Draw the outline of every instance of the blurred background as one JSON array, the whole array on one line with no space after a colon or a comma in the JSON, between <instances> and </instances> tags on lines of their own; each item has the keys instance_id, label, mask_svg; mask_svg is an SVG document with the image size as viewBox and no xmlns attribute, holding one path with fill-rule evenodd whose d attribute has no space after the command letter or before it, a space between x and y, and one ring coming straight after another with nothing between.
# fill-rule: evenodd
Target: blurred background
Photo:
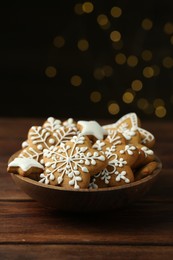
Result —
<instances>
[{"instance_id":1,"label":"blurred background","mask_svg":"<svg viewBox=\"0 0 173 260\"><path fill-rule=\"evenodd\" d=\"M1 34L0 49L0 81L1 91L0 112L1 116L20 117L39 117L54 116L58 118L64 117L85 118L118 118L129 112L135 112L143 119L155 119L162 120L171 119L173 115L173 0L158 1L154 0L130 1L125 0L117 1L70 1L64 0L51 7L42 5L38 8L9 6L9 8L0 8L0 30Z\"/></svg>"}]
</instances>

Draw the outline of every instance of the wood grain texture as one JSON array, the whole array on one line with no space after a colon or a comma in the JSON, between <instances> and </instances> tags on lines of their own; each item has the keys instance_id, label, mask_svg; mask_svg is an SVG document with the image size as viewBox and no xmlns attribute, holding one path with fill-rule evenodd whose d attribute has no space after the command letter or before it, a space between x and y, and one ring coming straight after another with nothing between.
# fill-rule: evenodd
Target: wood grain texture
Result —
<instances>
[{"instance_id":1,"label":"wood grain texture","mask_svg":"<svg viewBox=\"0 0 173 260\"><path fill-rule=\"evenodd\" d=\"M113 211L96 214L85 213L85 214L53 212L47 210L40 206L38 203L30 201L16 201L8 202L0 202L1 214L0 213L1 230L0 243L19 243L24 239L28 243L42 243L85 244L113 244L117 245L124 244L139 245L143 244L150 245L173 245L173 202L139 202L130 207L117 211Z\"/></svg>"},{"instance_id":2,"label":"wood grain texture","mask_svg":"<svg viewBox=\"0 0 173 260\"><path fill-rule=\"evenodd\" d=\"M143 127L152 132L156 137L157 141L154 150L161 160L163 164L163 169L153 187L145 197L128 207L118 210L93 214L87 213L81 214L56 212L44 209L39 203L34 201L16 186L11 177L6 171L7 163L9 158L16 150L20 149L21 142L26 139L26 135L30 126L40 124L44 121L43 119L3 118L0 121L0 224L0 259L56 259L58 254L59 259L155 259L173 259L173 253L173 171L172 173L173 163L172 147L173 139L173 126L172 122L143 122ZM102 119L99 123L112 123Z\"/></svg>"},{"instance_id":3,"label":"wood grain texture","mask_svg":"<svg viewBox=\"0 0 173 260\"><path fill-rule=\"evenodd\" d=\"M50 259L72 260L79 259L90 260L97 259L95 260L112 259L120 260L124 259L127 260L132 259L132 260L136 259L141 260L151 259L158 260L169 260L173 258L173 248L164 246L128 246L124 245L120 246L114 246L110 245L106 246L90 245L80 246L82 245L37 245L29 244L27 245L6 245L0 246L0 258L4 260L19 259L32 259L36 260L45 259Z\"/></svg>"}]
</instances>

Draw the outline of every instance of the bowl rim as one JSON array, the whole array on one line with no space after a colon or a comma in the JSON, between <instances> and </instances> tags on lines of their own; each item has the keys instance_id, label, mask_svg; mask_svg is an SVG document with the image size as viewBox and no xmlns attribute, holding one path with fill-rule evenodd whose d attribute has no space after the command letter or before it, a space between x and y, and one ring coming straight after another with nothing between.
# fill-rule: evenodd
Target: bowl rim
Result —
<instances>
[{"instance_id":1,"label":"bowl rim","mask_svg":"<svg viewBox=\"0 0 173 260\"><path fill-rule=\"evenodd\" d=\"M144 183L148 182L150 180L155 178L160 172L162 168L162 163L158 157L156 155L155 157L155 161L158 162L158 165L156 169L149 175L141 179L128 184L126 184L119 186L110 187L94 189L81 188L79 189L69 189L59 186L47 185L31 179L27 177L23 177L23 176L17 174L11 173L12 178L17 178L20 180L33 185L48 189L61 191L68 192L78 192L93 193L106 192L118 190L131 188L132 187L136 187L141 184Z\"/></svg>"}]
</instances>

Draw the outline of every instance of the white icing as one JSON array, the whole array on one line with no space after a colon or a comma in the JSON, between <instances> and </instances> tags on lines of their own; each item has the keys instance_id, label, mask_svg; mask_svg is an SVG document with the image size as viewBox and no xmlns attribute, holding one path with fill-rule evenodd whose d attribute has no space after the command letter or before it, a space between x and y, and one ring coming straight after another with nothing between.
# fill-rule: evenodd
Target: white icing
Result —
<instances>
[{"instance_id":1,"label":"white icing","mask_svg":"<svg viewBox=\"0 0 173 260\"><path fill-rule=\"evenodd\" d=\"M43 146L40 144L38 145L37 146L38 150L42 151L43 150Z\"/></svg>"},{"instance_id":2,"label":"white icing","mask_svg":"<svg viewBox=\"0 0 173 260\"><path fill-rule=\"evenodd\" d=\"M145 144L148 142L150 142L154 141L154 135L153 135L149 132L146 130L139 127L138 129L139 131L143 136L142 143Z\"/></svg>"},{"instance_id":3,"label":"white icing","mask_svg":"<svg viewBox=\"0 0 173 260\"><path fill-rule=\"evenodd\" d=\"M64 123L63 121L63 126L66 126L64 127L72 129L76 131L77 131L77 129L76 124L72 118L67 119Z\"/></svg>"},{"instance_id":4,"label":"white icing","mask_svg":"<svg viewBox=\"0 0 173 260\"><path fill-rule=\"evenodd\" d=\"M43 152L42 150L39 154L34 148L30 147L28 149L24 149L19 155L19 157L24 158L31 158L37 161L39 161L40 156L42 156ZM40 159L40 163L44 164L43 163L43 161L42 163Z\"/></svg>"},{"instance_id":5,"label":"white icing","mask_svg":"<svg viewBox=\"0 0 173 260\"><path fill-rule=\"evenodd\" d=\"M102 140L97 140L93 146L91 146L99 151L101 151L104 146L105 146L105 142L101 141Z\"/></svg>"},{"instance_id":6,"label":"white icing","mask_svg":"<svg viewBox=\"0 0 173 260\"><path fill-rule=\"evenodd\" d=\"M25 140L22 144L22 148L24 148L28 147L28 142L26 141Z\"/></svg>"},{"instance_id":7,"label":"white icing","mask_svg":"<svg viewBox=\"0 0 173 260\"><path fill-rule=\"evenodd\" d=\"M120 154L124 154L126 151L129 155L133 155L135 150L136 150L136 147L131 145L126 145L124 149L120 150Z\"/></svg>"},{"instance_id":8,"label":"white icing","mask_svg":"<svg viewBox=\"0 0 173 260\"><path fill-rule=\"evenodd\" d=\"M130 181L125 175L128 173L126 171L122 171L122 172L117 171L114 173L118 176L116 176L116 181L119 182L122 180L126 181L124 182L126 183L130 183Z\"/></svg>"},{"instance_id":9,"label":"white icing","mask_svg":"<svg viewBox=\"0 0 173 260\"><path fill-rule=\"evenodd\" d=\"M154 153L152 150L145 146L144 146L140 149L143 151L145 155L146 158L148 155L153 155Z\"/></svg>"},{"instance_id":10,"label":"white icing","mask_svg":"<svg viewBox=\"0 0 173 260\"><path fill-rule=\"evenodd\" d=\"M115 179L118 183L121 179L123 180L127 183L130 182L128 178L124 176L127 173L123 173L126 171L123 171L123 167L127 165L127 161L117 155L116 150L116 145L112 145L111 147L106 147L105 153L106 157L108 160L108 166L99 173L95 175L94 176L90 184L89 183L89 188L93 189L94 188L98 188L97 184L95 183L97 178L99 178L102 180L108 185L110 181L112 175L117 175L115 178ZM117 170L117 166L118 167L122 168L122 172L120 174Z\"/></svg>"},{"instance_id":11,"label":"white icing","mask_svg":"<svg viewBox=\"0 0 173 260\"><path fill-rule=\"evenodd\" d=\"M10 167L19 167L25 172L29 170L29 169L33 167L37 168L44 169L44 168L40 163L35 160L31 158L15 158L15 159L7 165Z\"/></svg>"},{"instance_id":12,"label":"white icing","mask_svg":"<svg viewBox=\"0 0 173 260\"><path fill-rule=\"evenodd\" d=\"M89 166L96 165L97 161L104 161L106 156L100 155L97 151L91 152L87 146L85 146L85 138L83 136L79 135L80 136L74 136L70 142L74 144L71 146L67 145L63 143L61 143L59 147L54 147L54 148L50 150L44 150L44 156L48 158L52 158L52 161L46 163L46 167L50 167L51 168L47 168L46 173L43 177L43 175L39 176L42 178L40 182L48 184L55 172L57 172L61 175L57 178L58 185L62 183L64 179L64 176L68 176L70 180L69 179L69 184L70 186L74 186L75 189L79 189L79 187L78 182L82 181L82 179L81 172L86 173L90 172L89 171ZM83 144L84 146L80 146Z\"/></svg>"},{"instance_id":13,"label":"white icing","mask_svg":"<svg viewBox=\"0 0 173 260\"><path fill-rule=\"evenodd\" d=\"M115 123L107 125L105 125L102 127L106 129L113 128L117 128L128 119L130 119L130 120L132 127L136 127L137 129L138 125L138 121L137 116L135 113L129 113L127 114L122 117Z\"/></svg>"},{"instance_id":14,"label":"white icing","mask_svg":"<svg viewBox=\"0 0 173 260\"><path fill-rule=\"evenodd\" d=\"M32 139L33 144L41 144L45 147L47 148L49 147L47 143L47 139L50 135L50 131L49 133L48 130L41 127L42 126L36 127L34 126L30 129L32 129L32 132L31 130L29 134L31 141Z\"/></svg>"},{"instance_id":15,"label":"white icing","mask_svg":"<svg viewBox=\"0 0 173 260\"><path fill-rule=\"evenodd\" d=\"M130 113L128 114L127 114L121 118L116 122L112 124L106 125L103 126L104 129L115 128L120 132L123 134L126 139L127 140L131 140L132 136L136 135L135 134L136 129L137 130L143 135L142 144L146 144L148 141L149 143L154 141L154 135L151 134L151 133L144 129L138 126L138 122L137 115L134 113ZM130 121L131 126L130 126L125 122L128 118Z\"/></svg>"},{"instance_id":16,"label":"white icing","mask_svg":"<svg viewBox=\"0 0 173 260\"><path fill-rule=\"evenodd\" d=\"M49 141L50 144L54 144L55 142L56 141L52 138L50 138Z\"/></svg>"},{"instance_id":17,"label":"white icing","mask_svg":"<svg viewBox=\"0 0 173 260\"><path fill-rule=\"evenodd\" d=\"M97 123L99 122L93 121L78 121L78 124L82 126L82 129L81 134L84 135L90 135L94 136L98 139L103 139L105 135L108 135L107 129L106 131L100 124Z\"/></svg>"},{"instance_id":18,"label":"white icing","mask_svg":"<svg viewBox=\"0 0 173 260\"><path fill-rule=\"evenodd\" d=\"M107 138L111 144L116 145L118 145L122 143L121 138L122 137L118 136L118 131L114 130L112 130L108 129L108 134Z\"/></svg>"},{"instance_id":19,"label":"white icing","mask_svg":"<svg viewBox=\"0 0 173 260\"><path fill-rule=\"evenodd\" d=\"M58 130L61 126L61 121L52 117L49 117L45 123L44 123L43 127L44 127L52 132Z\"/></svg>"}]
</instances>

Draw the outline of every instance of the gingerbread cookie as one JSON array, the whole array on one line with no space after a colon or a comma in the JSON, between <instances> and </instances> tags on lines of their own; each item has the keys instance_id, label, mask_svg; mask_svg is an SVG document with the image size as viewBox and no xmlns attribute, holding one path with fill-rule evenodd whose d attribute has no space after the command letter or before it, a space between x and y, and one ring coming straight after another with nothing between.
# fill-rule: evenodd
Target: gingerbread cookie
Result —
<instances>
[{"instance_id":1,"label":"gingerbread cookie","mask_svg":"<svg viewBox=\"0 0 173 260\"><path fill-rule=\"evenodd\" d=\"M57 185L68 189L93 188L99 188L119 186L127 184L151 174L157 166L154 152L150 149L154 144L154 136L150 133L141 127L140 121L135 113L129 113L120 119L115 123L110 125L102 126L97 121L80 121L76 122L71 118L64 121L51 117L44 122L42 126L35 126L31 127L28 133L28 139L22 143L22 150L13 161L8 164L8 172L16 173L39 181L46 184L53 185Z\"/></svg>"},{"instance_id":2,"label":"gingerbread cookie","mask_svg":"<svg viewBox=\"0 0 173 260\"><path fill-rule=\"evenodd\" d=\"M45 149L49 149L51 146L56 144L57 143L57 139L56 138L52 133L52 132L47 129L40 126L34 126L32 127L31 127L28 133L28 138L27 142L28 146L22 150L18 157L25 158L31 158L37 161L42 164L43 164L43 150Z\"/></svg>"},{"instance_id":3,"label":"gingerbread cookie","mask_svg":"<svg viewBox=\"0 0 173 260\"><path fill-rule=\"evenodd\" d=\"M42 127L40 126L33 126L29 131L28 136L28 140L22 143L22 146L23 150L20 154L19 157L26 158L32 158L43 164L43 151L44 149L48 149L52 146L58 146L61 142L65 142L69 141L72 137L72 136L77 134L77 129L76 125L73 120L71 118L62 123L61 121L52 117L49 117L45 122Z\"/></svg>"},{"instance_id":4,"label":"gingerbread cookie","mask_svg":"<svg viewBox=\"0 0 173 260\"><path fill-rule=\"evenodd\" d=\"M135 174L135 181L139 180L151 174L152 172L153 174L153 171L157 169L159 165L159 163L155 161L153 161L151 162L139 169L138 170Z\"/></svg>"},{"instance_id":5,"label":"gingerbread cookie","mask_svg":"<svg viewBox=\"0 0 173 260\"><path fill-rule=\"evenodd\" d=\"M91 144L89 139L80 134L72 138L70 142L65 143L61 143L60 146L54 148L50 150L45 150L44 153L45 169L44 173L40 175L41 179L40 182L47 184L58 185L67 188L72 188L76 189L83 188L87 188L90 181L90 177L96 173L103 169L107 166L107 161L105 156L101 153L91 147Z\"/></svg>"},{"instance_id":6,"label":"gingerbread cookie","mask_svg":"<svg viewBox=\"0 0 173 260\"><path fill-rule=\"evenodd\" d=\"M76 123L72 118L67 119L66 121L62 122L59 120L52 117L49 117L42 126L52 132L53 136L55 137L57 141L57 145L58 145L62 142L65 142L70 140L74 135L78 134L78 131Z\"/></svg>"},{"instance_id":7,"label":"gingerbread cookie","mask_svg":"<svg viewBox=\"0 0 173 260\"><path fill-rule=\"evenodd\" d=\"M16 158L8 164L7 172L12 173L18 174L17 173L22 176L29 176L33 179L38 179L38 176L43 172L44 168L40 163L35 160L31 158L18 158L18 157Z\"/></svg>"},{"instance_id":8,"label":"gingerbread cookie","mask_svg":"<svg viewBox=\"0 0 173 260\"><path fill-rule=\"evenodd\" d=\"M138 158L135 163L134 168L136 168L143 165L147 164L153 161L154 161L155 157L155 155L153 151L154 150L149 149L148 147L141 144L136 144L136 146L138 149L139 154Z\"/></svg>"},{"instance_id":9,"label":"gingerbread cookie","mask_svg":"<svg viewBox=\"0 0 173 260\"><path fill-rule=\"evenodd\" d=\"M128 143L141 143L150 148L154 145L155 141L155 139L153 135L151 133L144 129L140 127L140 122L136 114L134 113L129 113L121 118L115 123L108 125L102 126L106 129L116 129L123 134L126 139Z\"/></svg>"},{"instance_id":10,"label":"gingerbread cookie","mask_svg":"<svg viewBox=\"0 0 173 260\"><path fill-rule=\"evenodd\" d=\"M109 135L107 137L104 141L99 141L99 140L92 146L98 150L103 152L106 157L108 161L108 166L100 172L93 177L89 185L89 188L98 188L102 187L102 188L106 187L119 186L123 184L129 183L134 181L134 176L131 168L132 168L134 164L138 157L138 150L135 146L131 145L127 145L125 144L125 140L121 133L115 130L108 130Z\"/></svg>"}]
</instances>

